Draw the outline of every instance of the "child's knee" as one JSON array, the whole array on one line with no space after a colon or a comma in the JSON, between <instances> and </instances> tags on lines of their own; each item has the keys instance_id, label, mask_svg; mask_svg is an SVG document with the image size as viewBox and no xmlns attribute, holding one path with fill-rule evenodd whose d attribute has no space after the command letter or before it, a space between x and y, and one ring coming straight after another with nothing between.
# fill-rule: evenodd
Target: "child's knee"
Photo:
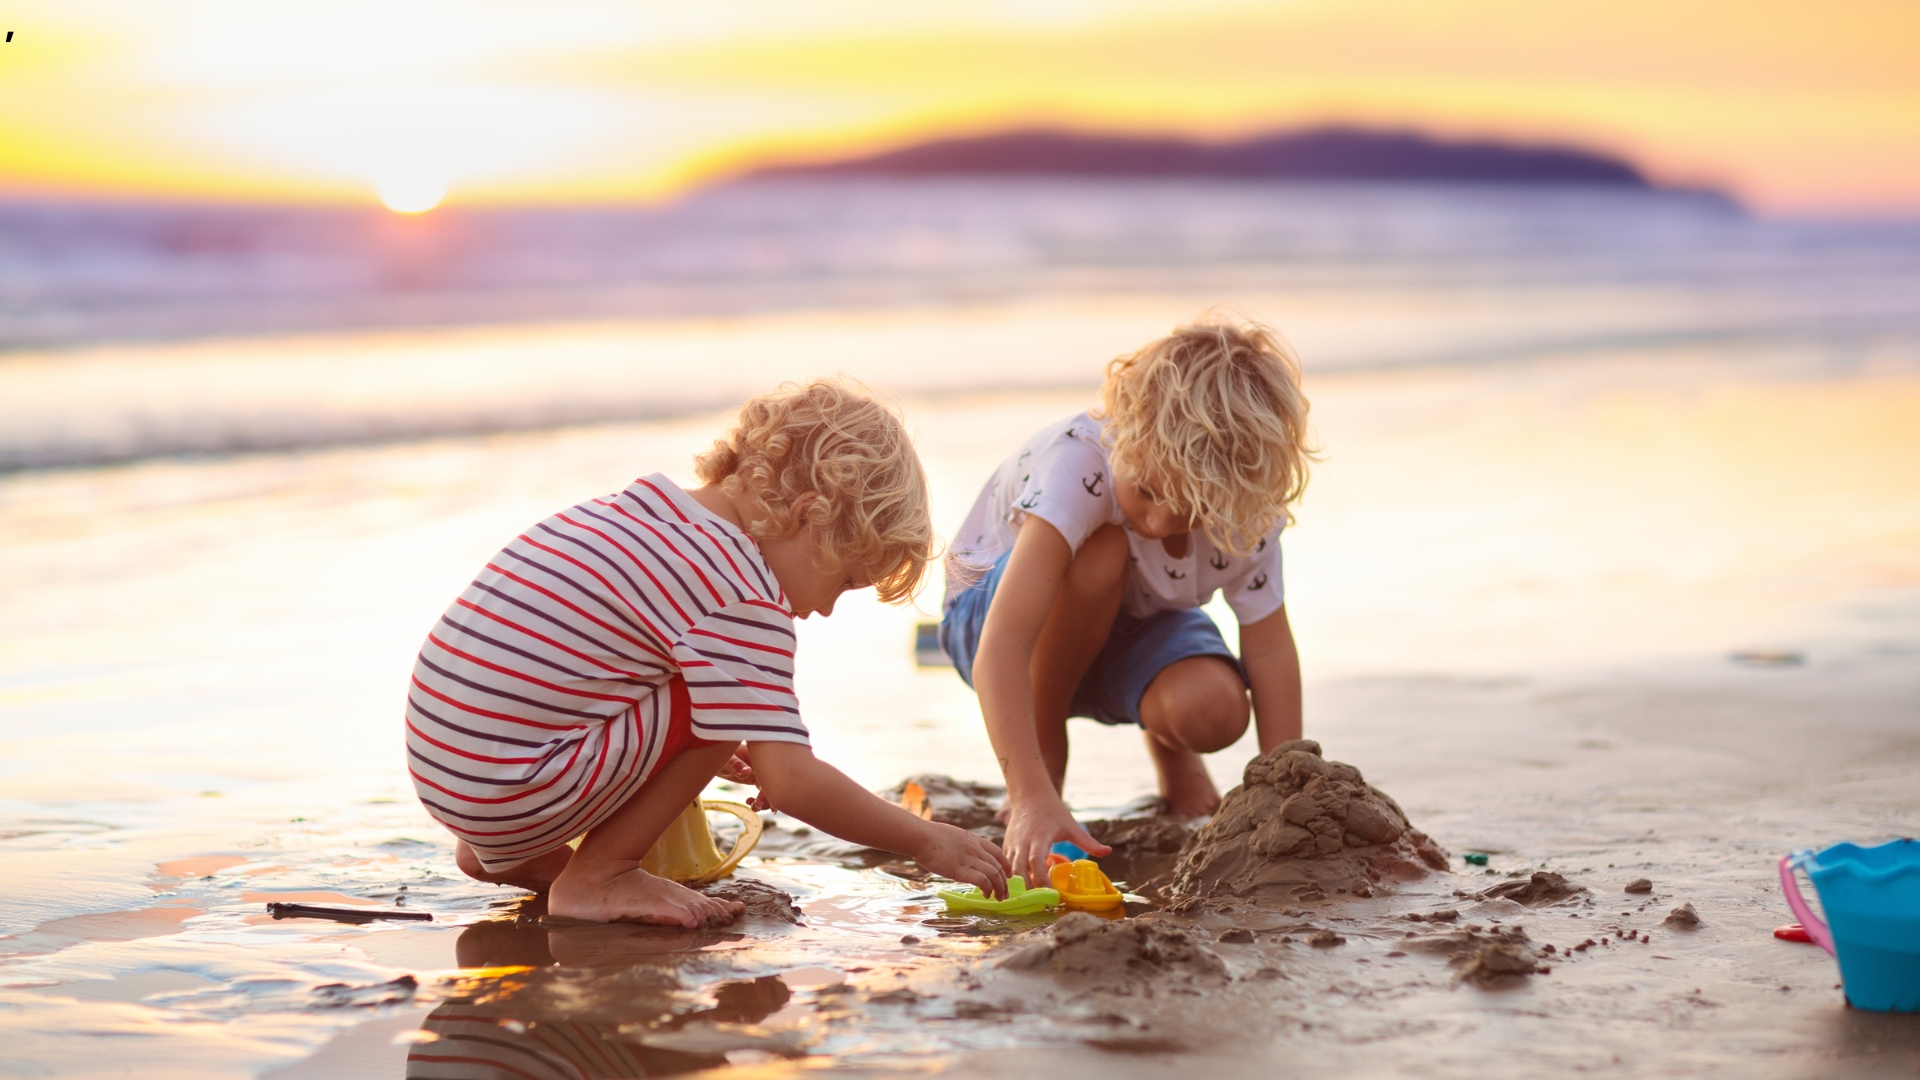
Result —
<instances>
[{"instance_id":1,"label":"child's knee","mask_svg":"<svg viewBox=\"0 0 1920 1080\"><path fill-rule=\"evenodd\" d=\"M1251 715L1245 683L1231 664L1217 657L1190 657L1168 667L1150 685L1141 702L1141 714L1148 727L1189 750L1206 754L1229 747L1244 734Z\"/></svg>"},{"instance_id":2,"label":"child's knee","mask_svg":"<svg viewBox=\"0 0 1920 1080\"><path fill-rule=\"evenodd\" d=\"M1245 691L1234 693L1216 693L1205 707L1195 710L1189 723L1190 733L1187 740L1189 748L1201 753L1209 753L1225 749L1239 740L1247 728L1250 714Z\"/></svg>"}]
</instances>

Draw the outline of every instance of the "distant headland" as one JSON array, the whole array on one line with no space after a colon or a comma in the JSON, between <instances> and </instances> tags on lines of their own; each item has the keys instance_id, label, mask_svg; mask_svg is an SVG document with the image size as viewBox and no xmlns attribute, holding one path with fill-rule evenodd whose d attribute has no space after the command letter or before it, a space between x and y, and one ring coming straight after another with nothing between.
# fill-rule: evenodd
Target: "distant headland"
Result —
<instances>
[{"instance_id":1,"label":"distant headland","mask_svg":"<svg viewBox=\"0 0 1920 1080\"><path fill-rule=\"evenodd\" d=\"M1653 186L1636 167L1625 161L1582 149L1476 140L1443 140L1416 133L1327 127L1264 135L1231 142L1209 142L1171 137L1142 137L1034 130L930 141L868 156L819 163L770 165L748 172L747 177L933 177L940 176L1206 179L1604 185L1647 189Z\"/></svg>"}]
</instances>

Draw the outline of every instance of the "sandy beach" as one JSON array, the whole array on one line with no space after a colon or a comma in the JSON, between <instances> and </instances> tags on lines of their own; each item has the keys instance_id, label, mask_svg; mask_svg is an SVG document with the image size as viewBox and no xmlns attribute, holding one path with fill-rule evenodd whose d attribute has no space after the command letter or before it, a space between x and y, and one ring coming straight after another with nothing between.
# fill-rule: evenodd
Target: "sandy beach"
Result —
<instances>
[{"instance_id":1,"label":"sandy beach","mask_svg":"<svg viewBox=\"0 0 1920 1080\"><path fill-rule=\"evenodd\" d=\"M20 1076L498 1076L433 1051L484 1040L499 1052L587 1062L568 1075L622 1076L691 1071L1046 1074L1095 1068L1117 1075L1596 1075L1897 1076L1920 1070L1920 1027L1846 1007L1831 959L1769 933L1788 920L1773 862L1798 847L1911 834L1920 806L1920 366L1898 341L1844 356L1810 346L1668 348L1410 371L1308 372L1325 458L1287 543L1289 605L1307 676L1307 735L1393 798L1450 856L1449 869L1358 896L1132 913L1180 938L1190 961L1093 982L1005 961L1049 936L1044 926L945 919L926 882L886 859L845 852L782 821L738 875L791 895L799 923L772 906L721 933L547 926L516 892L465 881L404 783L396 705L422 630L487 555L527 522L656 467L681 477L724 416L15 473L2 477L0 846L12 864L0 941L1 1069ZM849 600L831 620L803 624L800 690L820 754L877 790L917 772L995 779L973 697L949 670L913 667L910 628L927 613ZM1035 425L1084 405L1086 389L905 396L934 483L937 522L950 529L1003 449ZM1085 819L1138 813L1153 781L1135 735L1077 723L1068 798ZM1548 970L1483 986L1459 979L1445 935L1512 935L1517 927ZM280 899L431 911L433 924L273 921L263 904ZM1563 874L1575 892L1532 907L1485 893L1541 871ZM1224 789L1254 754L1250 739L1210 761ZM1691 930L1664 921L1682 903L1700 917Z\"/></svg>"},{"instance_id":2,"label":"sandy beach","mask_svg":"<svg viewBox=\"0 0 1920 1080\"><path fill-rule=\"evenodd\" d=\"M1920 5L1419 0L942 3L326 2L85 0L1 22L0 177L0 1080L800 1080L804 1077L1107 1080L1919 1079L1920 827ZM756 488L773 461L808 531L773 537L752 492L697 491L694 503L754 535L717 534L672 491L742 418L802 397L811 403L707 459ZM996 843L1038 875L1003 907L872 842L990 885ZM1069 722L1063 812L1049 801L1060 701L1153 728ZM738 737L769 789L719 780L651 840ZM840 379L896 409L925 468L926 515L895 426L815 378ZM995 562L994 593L961 590L941 636L947 577ZM1112 847L1096 866L1040 850L1044 831ZM585 921L670 910L702 929ZM978 656L994 730L958 672ZM1082 418L1109 397L1101 444Z\"/></svg>"}]
</instances>

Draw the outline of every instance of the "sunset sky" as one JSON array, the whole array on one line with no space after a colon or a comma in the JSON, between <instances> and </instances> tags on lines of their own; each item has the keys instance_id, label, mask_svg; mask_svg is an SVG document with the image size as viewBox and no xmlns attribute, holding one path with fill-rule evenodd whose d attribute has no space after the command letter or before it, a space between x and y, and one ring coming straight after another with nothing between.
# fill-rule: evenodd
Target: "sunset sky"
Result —
<instances>
[{"instance_id":1,"label":"sunset sky","mask_svg":"<svg viewBox=\"0 0 1920 1080\"><path fill-rule=\"evenodd\" d=\"M757 160L817 158L942 135L1036 125L1219 138L1325 121L1576 144L1626 155L1666 182L1722 186L1760 208L1789 212L1920 212L1920 4L1909 0L1141 0L920 1L742 0L676 5L642 0L30 0L8 6L0 55L0 191L30 194L349 202L449 199L452 203L613 201L657 197Z\"/></svg>"}]
</instances>

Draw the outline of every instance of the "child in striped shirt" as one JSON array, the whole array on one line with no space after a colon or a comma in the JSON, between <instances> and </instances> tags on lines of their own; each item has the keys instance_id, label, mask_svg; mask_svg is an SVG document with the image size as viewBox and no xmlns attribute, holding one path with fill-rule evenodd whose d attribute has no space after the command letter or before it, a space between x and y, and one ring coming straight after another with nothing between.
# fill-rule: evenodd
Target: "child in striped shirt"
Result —
<instances>
[{"instance_id":1,"label":"child in striped shirt","mask_svg":"<svg viewBox=\"0 0 1920 1080\"><path fill-rule=\"evenodd\" d=\"M793 689L794 618L830 614L843 591L872 588L889 603L914 594L934 545L924 472L897 416L839 382L821 380L747 401L732 432L696 461L701 486L688 492L658 473L539 522L504 548L440 618L418 657L405 712L410 773L426 809L457 836L457 863L472 878L549 893L550 914L594 921L633 921L693 927L732 920L742 905L706 896L641 870L638 861L716 774L760 787L760 802L849 841L911 855L930 871L1000 894L1007 867L997 847L957 828L923 820L876 797L812 754Z\"/></svg>"}]
</instances>

